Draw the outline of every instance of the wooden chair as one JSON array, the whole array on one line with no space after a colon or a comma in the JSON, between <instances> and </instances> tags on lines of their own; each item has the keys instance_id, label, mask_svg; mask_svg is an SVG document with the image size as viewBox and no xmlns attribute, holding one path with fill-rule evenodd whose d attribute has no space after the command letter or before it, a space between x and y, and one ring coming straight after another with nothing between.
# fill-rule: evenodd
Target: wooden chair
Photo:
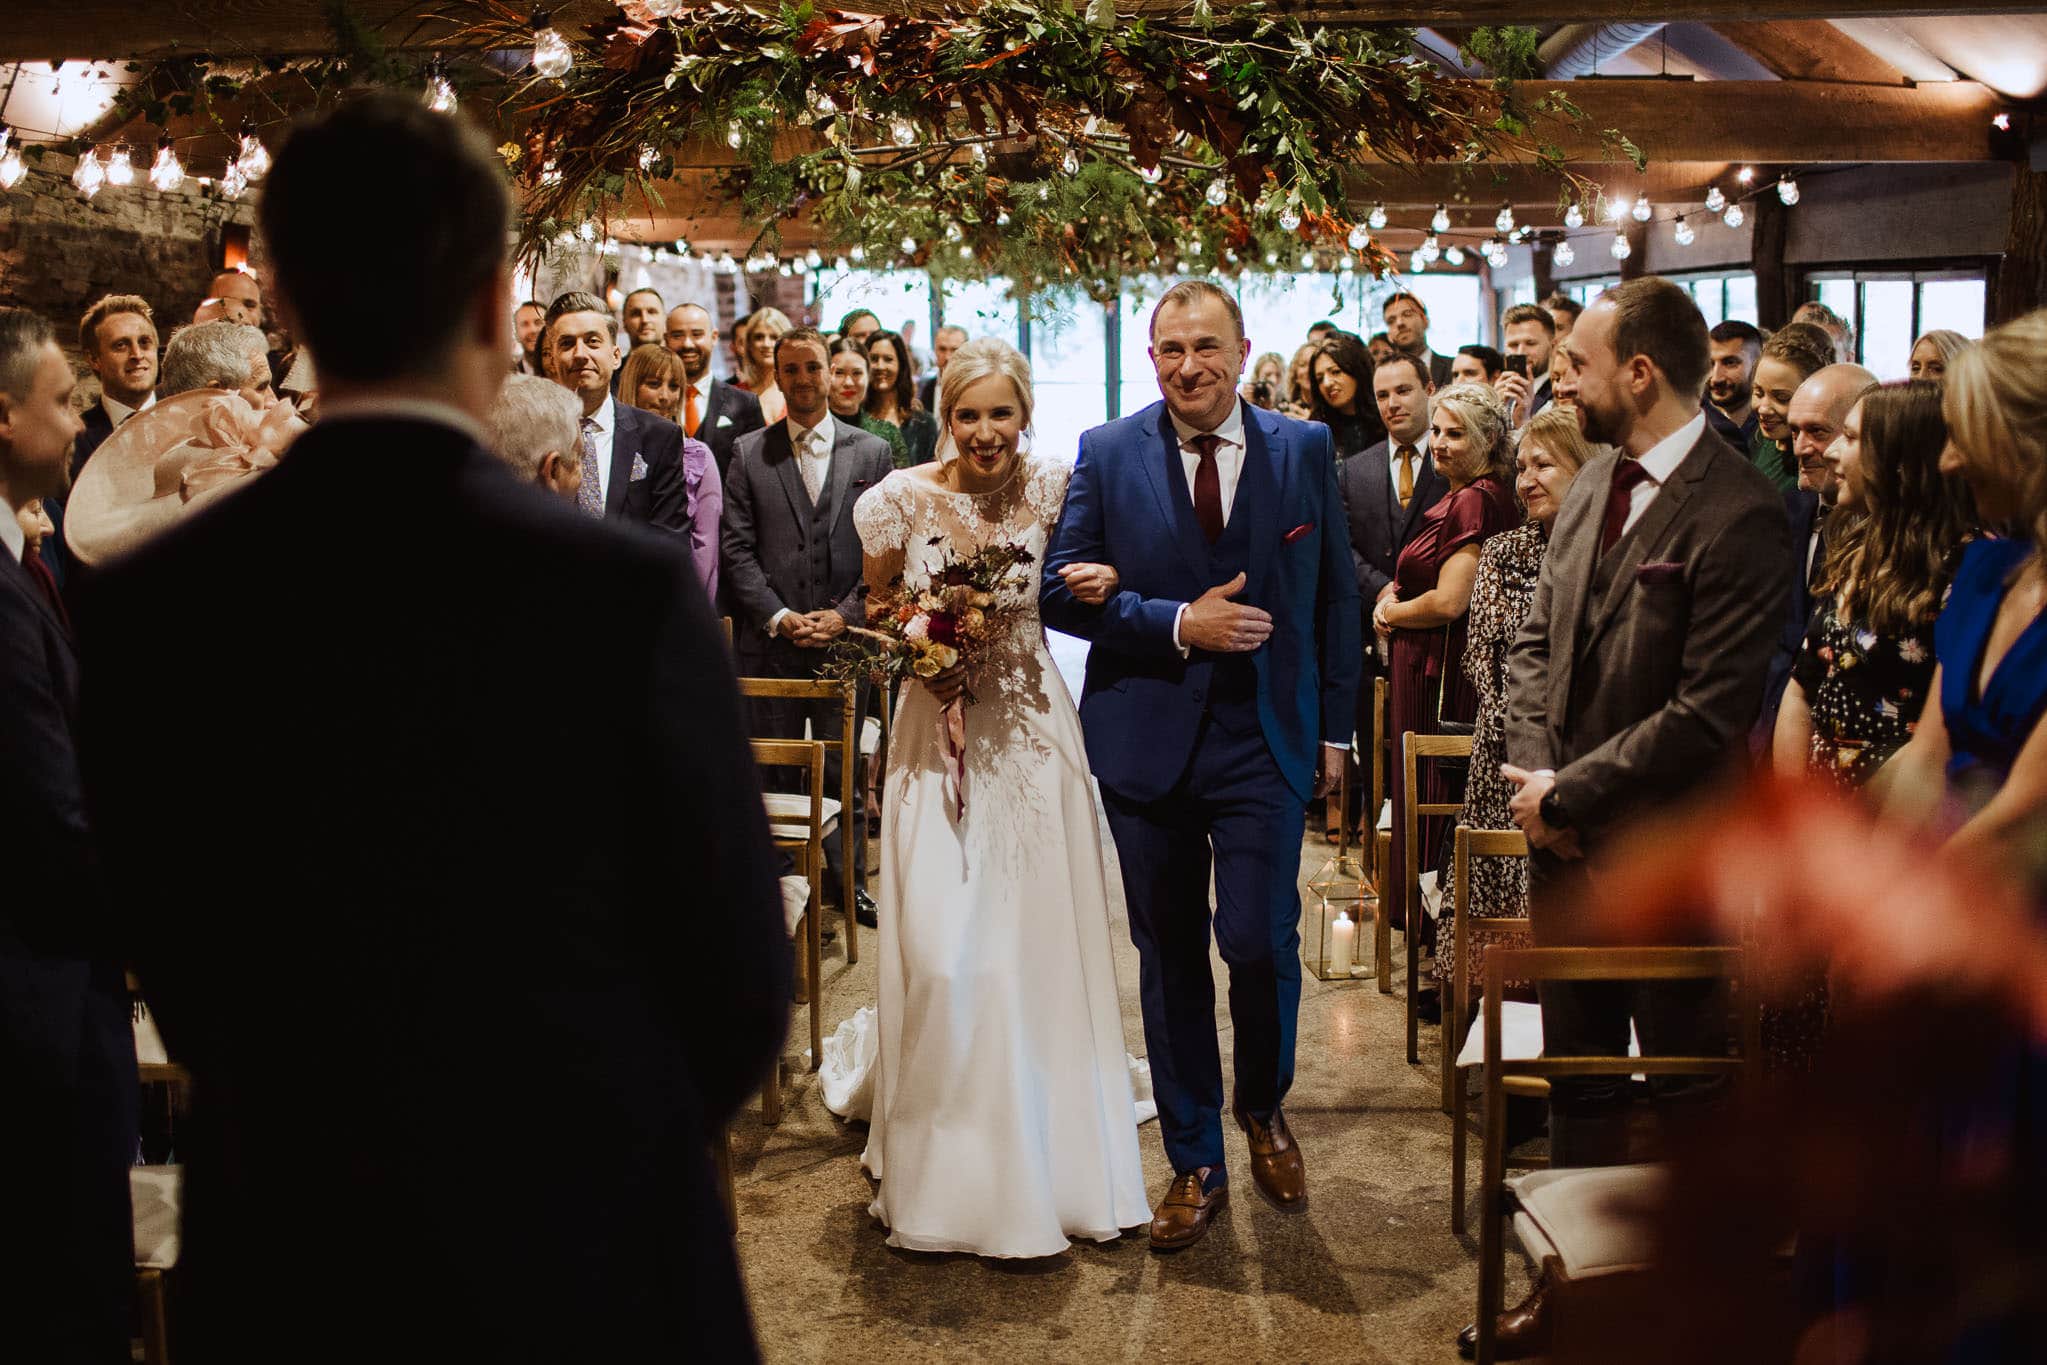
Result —
<instances>
[{"instance_id":1,"label":"wooden chair","mask_svg":"<svg viewBox=\"0 0 2047 1365\"><path fill-rule=\"evenodd\" d=\"M841 734L839 739L841 772L840 789L827 812L826 835L836 832L841 840L842 861L841 898L848 965L858 962L858 929L855 894L858 884L853 870L858 866L856 841L865 837L850 816L859 768L858 719L855 713L856 690L852 685L820 680L741 677L738 681L742 695L753 698L796 700L840 699L842 703ZM771 821L801 819L802 797L772 792L766 794Z\"/></svg>"},{"instance_id":2,"label":"wooden chair","mask_svg":"<svg viewBox=\"0 0 2047 1365\"><path fill-rule=\"evenodd\" d=\"M1492 948L1487 953L1482 1017L1486 1043L1483 1098L1485 1119L1476 1356L1481 1365L1493 1365L1505 1278L1503 1222L1511 1192L1505 1179L1505 1082L1510 1076L1723 1075L1739 1078L1752 1073L1759 1055L1759 1024L1752 993L1742 988L1743 951L1733 948ZM1506 981L1669 981L1720 978L1729 981L1741 1039L1741 1056L1540 1057L1516 1059L1502 1056L1502 1005ZM1533 1172L1517 1181L1532 1193L1538 1180L1545 1203L1572 1206L1572 1218L1548 1222L1553 1232L1560 1222L1609 1226L1625 1192L1652 1193L1663 1167L1647 1165ZM1568 1263L1568 1248L1553 1248ZM1609 1246L1616 1238L1596 1238Z\"/></svg>"},{"instance_id":3,"label":"wooden chair","mask_svg":"<svg viewBox=\"0 0 2047 1365\"><path fill-rule=\"evenodd\" d=\"M1443 1106L1453 1119L1451 1229L1456 1235L1464 1233L1469 1106L1459 1083L1461 1069L1474 1064L1464 1057L1472 986L1470 979L1470 936L1478 930L1527 932L1531 923L1527 917L1492 917L1474 920L1470 914L1470 863L1474 857L1528 857L1528 844L1520 831L1474 830L1461 824L1455 831L1454 861L1455 897L1454 961L1451 994L1445 1005L1442 1051ZM1510 1076L1503 1081L1507 1095L1546 1100L1549 1089L1547 1081L1538 1077ZM1508 1002L1502 1008L1535 1009L1521 1002ZM1523 1055L1509 1047L1510 1058Z\"/></svg>"},{"instance_id":4,"label":"wooden chair","mask_svg":"<svg viewBox=\"0 0 2047 1365\"><path fill-rule=\"evenodd\" d=\"M1419 881L1420 869L1419 821L1423 815L1457 815L1462 809L1462 802L1419 802L1416 797L1419 759L1469 758L1473 738L1468 735L1424 735L1409 731L1402 734L1403 773L1404 777L1402 809L1398 814L1405 858L1405 886L1392 889L1401 896L1406 909L1406 1019L1407 1059L1410 1065L1419 1064L1418 1030L1419 954L1421 902Z\"/></svg>"},{"instance_id":5,"label":"wooden chair","mask_svg":"<svg viewBox=\"0 0 2047 1365\"><path fill-rule=\"evenodd\" d=\"M179 1206L181 1167L174 1165L131 1167L131 1207L135 1232L136 1284L144 1365L169 1365L169 1352L166 1272L174 1268L178 1254ZM182 1066L169 1062L138 1063L138 1081L142 1087L161 1087L172 1112L182 1111L190 1096L191 1076Z\"/></svg>"},{"instance_id":6,"label":"wooden chair","mask_svg":"<svg viewBox=\"0 0 2047 1365\"><path fill-rule=\"evenodd\" d=\"M820 1064L822 1043L821 883L824 865L823 841L828 826L823 771L826 744L813 740L753 740L754 761L763 768L794 767L808 771L808 794L792 798L806 807L801 819L777 810L770 796L770 824L775 846L800 856L799 866L811 889L802 925L802 962L807 984L812 1070ZM778 1059L763 1094L763 1121L769 1124L779 1123L781 1113L781 1063Z\"/></svg>"},{"instance_id":7,"label":"wooden chair","mask_svg":"<svg viewBox=\"0 0 2047 1365\"><path fill-rule=\"evenodd\" d=\"M1379 993L1392 994L1391 923L1387 901L1392 832L1380 827L1381 812L1386 801L1389 715L1389 681L1382 676L1374 678L1373 727L1370 739L1370 760L1369 807L1364 814L1370 834L1368 846L1375 890L1374 931L1375 966Z\"/></svg>"}]
</instances>

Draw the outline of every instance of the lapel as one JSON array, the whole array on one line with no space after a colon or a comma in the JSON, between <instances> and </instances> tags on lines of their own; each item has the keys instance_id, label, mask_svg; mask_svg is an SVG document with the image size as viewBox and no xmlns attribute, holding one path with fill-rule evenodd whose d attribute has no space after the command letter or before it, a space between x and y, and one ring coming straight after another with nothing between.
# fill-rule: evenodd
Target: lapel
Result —
<instances>
[{"instance_id":1,"label":"lapel","mask_svg":"<svg viewBox=\"0 0 2047 1365\"><path fill-rule=\"evenodd\" d=\"M1239 514L1252 515L1246 590L1248 600L1262 600L1261 590L1268 567L1273 564L1274 541L1278 533L1277 507L1285 505L1282 495L1284 446L1275 433L1266 433L1260 420L1260 411L1244 403L1242 409L1246 449L1232 510L1232 521Z\"/></svg>"},{"instance_id":2,"label":"lapel","mask_svg":"<svg viewBox=\"0 0 2047 1365\"><path fill-rule=\"evenodd\" d=\"M70 631L65 622L59 618L44 596L41 586L30 574L25 565L15 560L4 549L0 550L0 574L7 574L12 587L30 600L34 609L50 629L67 659L71 659L73 648ZM53 685L61 684L62 679L53 679Z\"/></svg>"},{"instance_id":3,"label":"lapel","mask_svg":"<svg viewBox=\"0 0 2047 1365\"><path fill-rule=\"evenodd\" d=\"M1630 536L1625 534L1614 550L1620 557L1602 595L1595 604L1582 647L1589 650L1616 616L1632 590L1635 572L1650 552L1661 544L1704 474L1711 457L1706 438L1719 439L1707 428L1645 510ZM1588 568L1585 591L1589 594L1592 587L1592 570ZM1615 462L1605 481L1609 496ZM1587 559L1596 564L1597 538L1593 539L1594 554ZM1598 504L1603 513L1607 498L1603 496Z\"/></svg>"},{"instance_id":4,"label":"lapel","mask_svg":"<svg viewBox=\"0 0 2047 1365\"><path fill-rule=\"evenodd\" d=\"M639 427L635 408L613 399L614 423L612 438L611 467L604 509L605 517L617 516L624 505L634 456L639 450Z\"/></svg>"},{"instance_id":5,"label":"lapel","mask_svg":"<svg viewBox=\"0 0 2047 1365\"><path fill-rule=\"evenodd\" d=\"M1162 401L1157 408L1157 424L1149 450L1140 461L1157 499L1165 522L1188 564L1198 577L1205 578L1209 567L1208 548L1193 514L1191 489L1187 485L1178 439L1167 408Z\"/></svg>"},{"instance_id":6,"label":"lapel","mask_svg":"<svg viewBox=\"0 0 2047 1365\"><path fill-rule=\"evenodd\" d=\"M780 421L767 432L762 454L774 472L790 504L793 518L801 534L805 536L814 507L803 482L787 424Z\"/></svg>"},{"instance_id":7,"label":"lapel","mask_svg":"<svg viewBox=\"0 0 2047 1365\"><path fill-rule=\"evenodd\" d=\"M852 438L860 430L834 417L834 441L831 464L828 474L828 494L833 526L837 525L850 510L848 488L852 478L854 455Z\"/></svg>"}]
</instances>

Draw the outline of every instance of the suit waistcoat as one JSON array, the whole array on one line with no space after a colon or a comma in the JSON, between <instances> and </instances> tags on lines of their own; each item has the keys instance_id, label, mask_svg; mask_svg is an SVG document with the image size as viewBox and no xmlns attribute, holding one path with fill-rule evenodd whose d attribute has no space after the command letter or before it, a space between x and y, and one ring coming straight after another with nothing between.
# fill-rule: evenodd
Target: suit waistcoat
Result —
<instances>
[{"instance_id":1,"label":"suit waistcoat","mask_svg":"<svg viewBox=\"0 0 2047 1365\"><path fill-rule=\"evenodd\" d=\"M1227 582L1240 572L1249 573L1252 525L1271 499L1269 462L1255 454L1247 445L1242 454L1242 465L1235 494L1222 535L1209 549L1210 586ZM1243 653L1200 655L1211 664L1208 709L1211 713L1229 712L1256 725L1257 676L1252 654ZM1184 464L1177 446L1168 448L1168 472L1177 516L1192 524L1196 522L1191 491L1186 481Z\"/></svg>"}]
</instances>

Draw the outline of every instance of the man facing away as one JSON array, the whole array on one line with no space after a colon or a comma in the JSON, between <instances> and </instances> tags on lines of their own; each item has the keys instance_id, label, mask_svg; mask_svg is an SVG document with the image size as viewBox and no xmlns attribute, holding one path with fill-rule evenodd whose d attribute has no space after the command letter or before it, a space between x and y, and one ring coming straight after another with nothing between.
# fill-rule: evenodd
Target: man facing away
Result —
<instances>
[{"instance_id":1,"label":"man facing away","mask_svg":"<svg viewBox=\"0 0 2047 1365\"><path fill-rule=\"evenodd\" d=\"M107 569L81 599L83 762L142 981L169 1048L195 1077L185 1156L181 1332L192 1360L276 1359L279 1341L314 1359L650 1360L673 1350L679 1323L704 1358L752 1358L750 1317L706 1145L767 1074L786 1031L789 963L771 847L722 632L677 539L582 516L515 478L482 442L509 346L508 197L490 149L468 124L398 95L368 94L297 128L277 155L260 211L281 310L319 360L323 419L276 469ZM348 1307L306 1333L302 1256L313 1188L323 1294ZM395 480L419 533L395 556L368 534ZM414 281L412 326L392 330L379 288L399 276ZM164 697L211 699L197 712L166 715Z\"/></svg>"}]
</instances>

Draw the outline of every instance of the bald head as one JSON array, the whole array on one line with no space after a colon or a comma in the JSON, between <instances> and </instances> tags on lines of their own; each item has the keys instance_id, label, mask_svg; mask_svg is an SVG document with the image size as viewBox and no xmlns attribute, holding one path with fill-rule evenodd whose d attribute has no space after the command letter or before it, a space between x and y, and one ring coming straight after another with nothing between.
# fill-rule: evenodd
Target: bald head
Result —
<instances>
[{"instance_id":1,"label":"bald head","mask_svg":"<svg viewBox=\"0 0 2047 1365\"><path fill-rule=\"evenodd\" d=\"M1795 392L1785 415L1792 432L1792 450L1798 465L1800 488L1820 494L1823 501L1831 505L1838 491L1832 470L1824 454L1839 436L1844 420L1860 396L1878 380L1871 372L1855 364L1834 364L1812 373Z\"/></svg>"},{"instance_id":2,"label":"bald head","mask_svg":"<svg viewBox=\"0 0 2047 1365\"><path fill-rule=\"evenodd\" d=\"M666 346L682 360L687 378L691 384L698 383L709 368L717 340L715 323L708 311L697 304L685 303L667 313L664 340Z\"/></svg>"}]
</instances>

